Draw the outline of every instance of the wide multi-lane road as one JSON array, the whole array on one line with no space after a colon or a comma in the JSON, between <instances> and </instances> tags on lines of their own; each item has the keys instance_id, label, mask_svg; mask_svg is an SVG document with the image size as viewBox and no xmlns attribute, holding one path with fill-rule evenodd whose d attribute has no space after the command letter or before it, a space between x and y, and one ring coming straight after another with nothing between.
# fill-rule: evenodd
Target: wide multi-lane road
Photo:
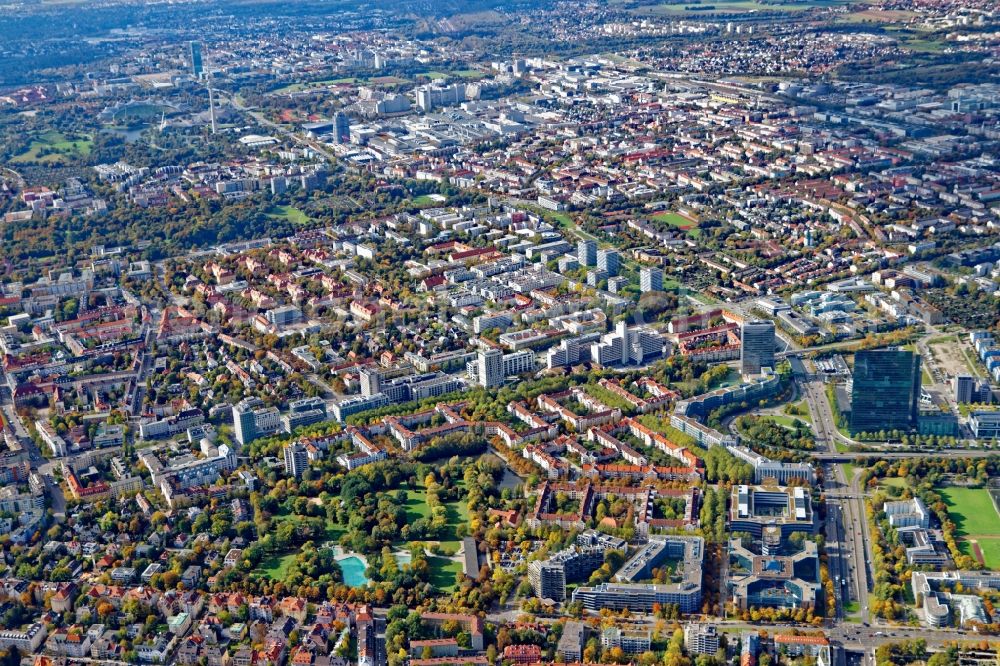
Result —
<instances>
[{"instance_id":1,"label":"wide multi-lane road","mask_svg":"<svg viewBox=\"0 0 1000 666\"><path fill-rule=\"evenodd\" d=\"M869 556L868 541L865 537L865 518L863 502L859 490L851 491L851 482L846 477L842 466L824 461L825 456L837 457L836 441L846 439L837 430L831 408L827 399L823 382L811 378L801 358L791 357L789 361L800 390L809 408L817 450L815 457L819 463L824 464L824 487L826 503L826 534L831 576L834 580L839 605L837 617L842 619L847 602L856 602L863 623L869 623L868 604L869 583L868 568Z\"/></svg>"}]
</instances>

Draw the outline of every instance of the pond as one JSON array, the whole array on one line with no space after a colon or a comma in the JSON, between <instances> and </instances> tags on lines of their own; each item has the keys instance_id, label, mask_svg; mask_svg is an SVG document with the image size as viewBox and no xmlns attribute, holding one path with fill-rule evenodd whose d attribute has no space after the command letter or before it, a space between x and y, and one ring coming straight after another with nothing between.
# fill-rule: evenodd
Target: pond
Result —
<instances>
[{"instance_id":1,"label":"pond","mask_svg":"<svg viewBox=\"0 0 1000 666\"><path fill-rule=\"evenodd\" d=\"M353 588L364 587L369 582L365 575L366 565L359 557L353 555L337 561L342 570L345 584Z\"/></svg>"},{"instance_id":2,"label":"pond","mask_svg":"<svg viewBox=\"0 0 1000 666\"><path fill-rule=\"evenodd\" d=\"M148 125L140 125L139 127L131 128L107 128L103 131L108 134L120 137L127 143L133 143L140 140L144 131L148 129Z\"/></svg>"},{"instance_id":3,"label":"pond","mask_svg":"<svg viewBox=\"0 0 1000 666\"><path fill-rule=\"evenodd\" d=\"M503 465L504 473L499 486L500 489L508 488L512 489L515 488L524 482L523 478L516 474L510 469L499 455L490 447L489 452L484 456L492 459Z\"/></svg>"}]
</instances>

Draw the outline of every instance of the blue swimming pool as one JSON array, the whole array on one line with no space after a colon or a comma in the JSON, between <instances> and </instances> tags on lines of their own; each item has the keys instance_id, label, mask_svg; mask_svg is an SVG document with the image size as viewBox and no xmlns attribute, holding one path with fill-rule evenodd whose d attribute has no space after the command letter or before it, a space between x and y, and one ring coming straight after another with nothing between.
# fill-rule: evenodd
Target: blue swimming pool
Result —
<instances>
[{"instance_id":1,"label":"blue swimming pool","mask_svg":"<svg viewBox=\"0 0 1000 666\"><path fill-rule=\"evenodd\" d=\"M366 566L364 562L356 556L350 556L338 561L343 573L344 582L351 587L362 587L368 584L368 580L365 574Z\"/></svg>"}]
</instances>

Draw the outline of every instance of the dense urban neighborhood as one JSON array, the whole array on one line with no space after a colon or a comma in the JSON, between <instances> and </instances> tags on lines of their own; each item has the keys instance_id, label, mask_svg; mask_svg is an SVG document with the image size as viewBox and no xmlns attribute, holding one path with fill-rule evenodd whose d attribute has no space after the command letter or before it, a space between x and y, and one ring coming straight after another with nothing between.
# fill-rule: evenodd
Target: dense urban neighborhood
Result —
<instances>
[{"instance_id":1,"label":"dense urban neighborhood","mask_svg":"<svg viewBox=\"0 0 1000 666\"><path fill-rule=\"evenodd\" d=\"M10 0L0 11L0 666L152 665L219 666L518 666L560 664L803 666L1000 664L1000 9L993 0L382 1Z\"/></svg>"}]
</instances>

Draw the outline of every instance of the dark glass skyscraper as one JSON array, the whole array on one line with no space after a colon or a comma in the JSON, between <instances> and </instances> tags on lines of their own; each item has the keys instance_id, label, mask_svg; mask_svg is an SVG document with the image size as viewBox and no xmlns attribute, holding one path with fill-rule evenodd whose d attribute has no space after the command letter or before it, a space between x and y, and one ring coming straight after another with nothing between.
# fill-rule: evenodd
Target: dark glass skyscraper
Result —
<instances>
[{"instance_id":1,"label":"dark glass skyscraper","mask_svg":"<svg viewBox=\"0 0 1000 666\"><path fill-rule=\"evenodd\" d=\"M909 351L887 349L859 351L855 356L855 360L851 398L850 430L852 434L862 432L876 432L882 430L909 430L917 428L921 380L920 356Z\"/></svg>"},{"instance_id":2,"label":"dark glass skyscraper","mask_svg":"<svg viewBox=\"0 0 1000 666\"><path fill-rule=\"evenodd\" d=\"M741 336L741 373L745 375L755 375L761 373L762 368L766 367L774 369L775 365L775 326L773 322L766 320L762 321L746 321L742 327Z\"/></svg>"},{"instance_id":3,"label":"dark glass skyscraper","mask_svg":"<svg viewBox=\"0 0 1000 666\"><path fill-rule=\"evenodd\" d=\"M196 79L201 77L203 72L202 49L201 43L196 41L190 41L190 47L191 69L192 74Z\"/></svg>"},{"instance_id":4,"label":"dark glass skyscraper","mask_svg":"<svg viewBox=\"0 0 1000 666\"><path fill-rule=\"evenodd\" d=\"M339 112L334 115L334 135L335 139L338 144L346 144L350 142L350 117L345 113Z\"/></svg>"}]
</instances>

